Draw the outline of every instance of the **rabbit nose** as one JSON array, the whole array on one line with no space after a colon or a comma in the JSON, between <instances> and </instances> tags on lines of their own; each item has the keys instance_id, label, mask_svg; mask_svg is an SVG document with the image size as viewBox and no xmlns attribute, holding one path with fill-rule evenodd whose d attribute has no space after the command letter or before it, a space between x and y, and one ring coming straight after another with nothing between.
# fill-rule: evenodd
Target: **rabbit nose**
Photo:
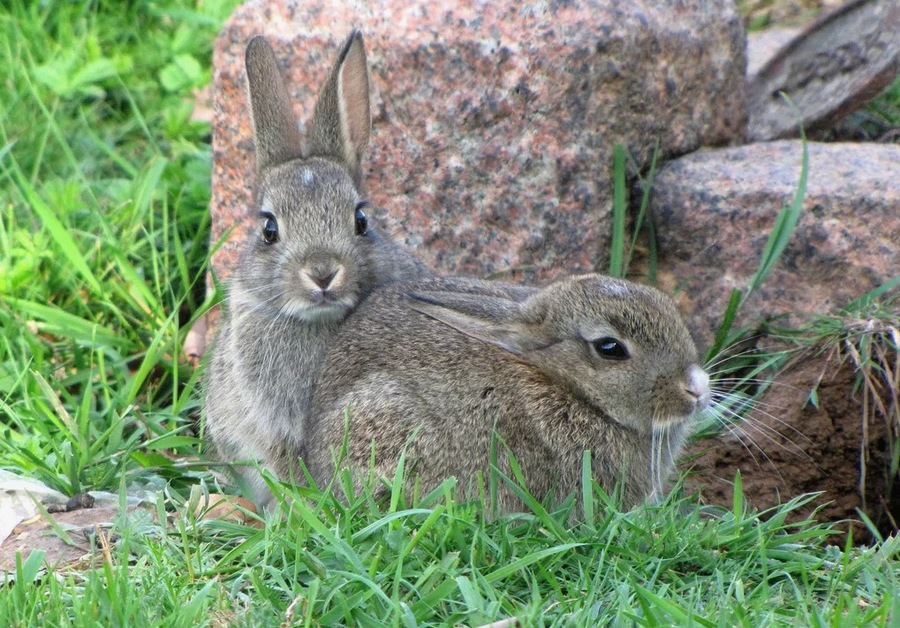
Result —
<instances>
[{"instance_id":1,"label":"rabbit nose","mask_svg":"<svg viewBox=\"0 0 900 628\"><path fill-rule=\"evenodd\" d=\"M302 282L307 285L310 289L323 292L339 288L343 280L344 270L342 266L329 266L325 267L316 267L304 269L300 272Z\"/></svg>"},{"instance_id":2,"label":"rabbit nose","mask_svg":"<svg viewBox=\"0 0 900 628\"><path fill-rule=\"evenodd\" d=\"M323 290L327 290L338 274L339 270L335 270L331 272L325 272L318 274L312 276L313 282Z\"/></svg>"},{"instance_id":3,"label":"rabbit nose","mask_svg":"<svg viewBox=\"0 0 900 628\"><path fill-rule=\"evenodd\" d=\"M710 399L709 377L707 373L697 365L692 365L688 370L687 377L687 384L684 389L688 394L696 400L697 407L696 410L700 411L706 408Z\"/></svg>"}]
</instances>

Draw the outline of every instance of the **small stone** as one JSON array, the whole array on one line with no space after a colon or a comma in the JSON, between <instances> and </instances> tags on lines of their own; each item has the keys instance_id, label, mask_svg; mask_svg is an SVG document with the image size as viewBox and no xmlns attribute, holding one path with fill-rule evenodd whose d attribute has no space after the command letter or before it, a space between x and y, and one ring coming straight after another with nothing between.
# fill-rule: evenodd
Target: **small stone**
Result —
<instances>
[{"instance_id":1,"label":"small stone","mask_svg":"<svg viewBox=\"0 0 900 628\"><path fill-rule=\"evenodd\" d=\"M900 70L900 3L874 0L850 0L834 11L822 15L782 48L754 74L748 87L749 124L748 133L751 140L759 141L798 136L798 115L807 131L827 128L874 97L895 78Z\"/></svg>"}]
</instances>

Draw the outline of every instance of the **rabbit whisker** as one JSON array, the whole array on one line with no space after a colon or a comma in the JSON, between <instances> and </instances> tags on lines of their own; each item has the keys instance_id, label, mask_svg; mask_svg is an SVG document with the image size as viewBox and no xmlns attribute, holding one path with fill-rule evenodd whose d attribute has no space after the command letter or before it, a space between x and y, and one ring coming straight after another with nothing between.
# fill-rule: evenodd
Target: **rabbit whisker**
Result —
<instances>
[{"instance_id":1,"label":"rabbit whisker","mask_svg":"<svg viewBox=\"0 0 900 628\"><path fill-rule=\"evenodd\" d=\"M780 478L781 476L775 464L753 437L753 436L738 426L731 420L722 415L729 414L726 409L722 408L720 413L712 416L725 430L730 436L734 438L747 453L753 461L757 468L761 469L762 465L752 449L754 449L760 454Z\"/></svg>"},{"instance_id":2,"label":"rabbit whisker","mask_svg":"<svg viewBox=\"0 0 900 628\"><path fill-rule=\"evenodd\" d=\"M248 292L244 291L232 294L228 302L236 308L241 308L243 314L255 314L272 308L273 303L284 296L284 292L280 291L273 294L267 298L262 300L247 298Z\"/></svg>"},{"instance_id":3,"label":"rabbit whisker","mask_svg":"<svg viewBox=\"0 0 900 628\"><path fill-rule=\"evenodd\" d=\"M713 383L717 385L724 385L726 388L728 384L737 385L751 385L771 387L780 387L795 390L799 390L799 388L790 384L771 379L757 378L748 378L733 377L729 378L714 378Z\"/></svg>"},{"instance_id":4,"label":"rabbit whisker","mask_svg":"<svg viewBox=\"0 0 900 628\"><path fill-rule=\"evenodd\" d=\"M743 424L749 427L755 428L755 433L747 430L726 417L736 418L730 410L723 408L721 414L715 417L732 437L736 439L752 459L758 468L762 468L760 461L750 448L751 445L762 457L775 472L783 482L783 478L775 464L756 439L760 436L770 441L778 447L794 455L798 455L812 461L810 456L792 441L786 438L792 447L785 446L771 434L784 438L781 433L750 417L744 417Z\"/></svg>"},{"instance_id":5,"label":"rabbit whisker","mask_svg":"<svg viewBox=\"0 0 900 628\"><path fill-rule=\"evenodd\" d=\"M241 303L248 303L258 301L255 296L260 293L265 293L274 291L280 293L275 283L267 283L250 288L246 288L234 286L229 286L227 293L229 299Z\"/></svg>"},{"instance_id":6,"label":"rabbit whisker","mask_svg":"<svg viewBox=\"0 0 900 628\"><path fill-rule=\"evenodd\" d=\"M751 420L753 411L768 418L809 442L811 442L810 438L793 426L766 410L768 408L776 410L783 410L786 408L773 404L767 404L763 403L758 400L747 397L738 400L738 405L742 408L749 409L751 412L745 414L736 410L729 404L720 402L726 401L731 399L731 395L724 396L716 398L718 391L714 391L713 396L718 402L718 406L731 412L730 417L737 419ZM776 429L764 426L779 436L785 439L793 444L793 440L788 437Z\"/></svg>"},{"instance_id":7,"label":"rabbit whisker","mask_svg":"<svg viewBox=\"0 0 900 628\"><path fill-rule=\"evenodd\" d=\"M716 368L731 359L765 353L761 349L755 346L753 346L735 353L730 353L726 350L721 352L714 356L704 365L704 369L709 373L712 379L717 373ZM759 335L747 340L757 339L761 337Z\"/></svg>"}]
</instances>

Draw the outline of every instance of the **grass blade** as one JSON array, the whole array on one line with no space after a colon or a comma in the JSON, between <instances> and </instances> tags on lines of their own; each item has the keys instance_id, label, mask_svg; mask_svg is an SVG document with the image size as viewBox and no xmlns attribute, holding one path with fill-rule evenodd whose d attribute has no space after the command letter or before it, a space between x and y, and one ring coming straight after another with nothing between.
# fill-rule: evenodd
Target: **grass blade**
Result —
<instances>
[{"instance_id":1,"label":"grass blade","mask_svg":"<svg viewBox=\"0 0 900 628\"><path fill-rule=\"evenodd\" d=\"M591 461L591 454L590 450L583 451L582 466L582 476L581 480L582 490L582 499L584 519L588 525L594 526L594 504L593 485Z\"/></svg>"},{"instance_id":2,"label":"grass blade","mask_svg":"<svg viewBox=\"0 0 900 628\"><path fill-rule=\"evenodd\" d=\"M800 178L791 205L782 209L778 216L764 248L759 268L752 278L748 287L747 296L760 287L768 277L781 257L791 237L802 214L804 200L806 192L809 169L808 145L801 126L802 148L802 156Z\"/></svg>"},{"instance_id":3,"label":"grass blade","mask_svg":"<svg viewBox=\"0 0 900 628\"><path fill-rule=\"evenodd\" d=\"M545 559L571 550L579 547L583 547L585 543L572 542L551 547L535 552L520 558L498 568L483 577L487 583L492 584L500 581L512 575L537 562Z\"/></svg>"},{"instance_id":4,"label":"grass blade","mask_svg":"<svg viewBox=\"0 0 900 628\"><path fill-rule=\"evenodd\" d=\"M87 348L107 348L119 351L126 349L129 345L128 340L122 337L113 330L88 320L79 317L53 305L47 305L13 297L5 297L6 302L17 311L34 318L42 322L41 331L59 338L68 338Z\"/></svg>"},{"instance_id":5,"label":"grass blade","mask_svg":"<svg viewBox=\"0 0 900 628\"><path fill-rule=\"evenodd\" d=\"M625 269L624 263L625 255L625 225L627 216L626 193L626 181L625 172L626 158L624 146L617 143L614 148L613 202L613 211L612 238L610 248L610 264L609 275L616 277L622 277Z\"/></svg>"},{"instance_id":6,"label":"grass blade","mask_svg":"<svg viewBox=\"0 0 900 628\"><path fill-rule=\"evenodd\" d=\"M33 210L37 215L62 253L64 259L87 283L95 293L103 293L100 282L87 264L78 246L67 229L59 219L54 211L47 205L27 179L23 176L18 167L14 166L12 170L13 176L20 190Z\"/></svg>"},{"instance_id":7,"label":"grass blade","mask_svg":"<svg viewBox=\"0 0 900 628\"><path fill-rule=\"evenodd\" d=\"M731 330L738 312L743 301L743 293L738 289L733 289L723 317L722 322L716 332L713 343L706 356L706 361L708 362L718 356L720 352L728 343Z\"/></svg>"}]
</instances>

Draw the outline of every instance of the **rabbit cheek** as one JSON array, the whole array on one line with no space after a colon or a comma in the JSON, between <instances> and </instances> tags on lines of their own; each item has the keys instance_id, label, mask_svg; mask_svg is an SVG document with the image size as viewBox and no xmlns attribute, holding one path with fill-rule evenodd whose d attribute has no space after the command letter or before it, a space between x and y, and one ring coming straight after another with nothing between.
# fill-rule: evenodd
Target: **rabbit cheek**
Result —
<instances>
[{"instance_id":1,"label":"rabbit cheek","mask_svg":"<svg viewBox=\"0 0 900 628\"><path fill-rule=\"evenodd\" d=\"M681 377L661 377L658 381L654 392L655 406L653 414L654 429L669 429L676 426L685 425L700 411L709 403L708 378L696 376L692 379L689 374L688 379Z\"/></svg>"}]
</instances>

